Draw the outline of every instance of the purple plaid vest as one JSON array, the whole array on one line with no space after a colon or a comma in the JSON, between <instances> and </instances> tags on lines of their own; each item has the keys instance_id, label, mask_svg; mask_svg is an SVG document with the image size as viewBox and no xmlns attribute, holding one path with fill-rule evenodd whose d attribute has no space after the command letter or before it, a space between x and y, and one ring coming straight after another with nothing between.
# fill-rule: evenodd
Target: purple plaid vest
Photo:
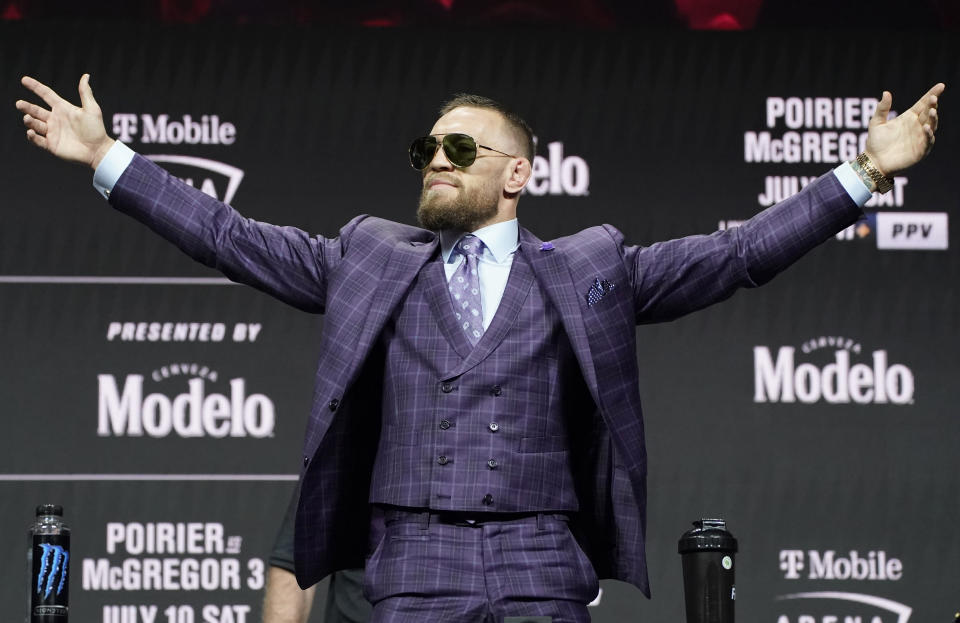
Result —
<instances>
[{"instance_id":1,"label":"purple plaid vest","mask_svg":"<svg viewBox=\"0 0 960 623\"><path fill-rule=\"evenodd\" d=\"M522 252L517 252L500 306L490 326L474 347L452 315L442 265L438 260L428 262L385 328L381 341L385 356L381 434L370 489L370 502L441 510L513 512L579 509L571 467L570 406L591 403L558 313L542 293ZM581 417L592 412L592 407L576 411Z\"/></svg>"}]
</instances>

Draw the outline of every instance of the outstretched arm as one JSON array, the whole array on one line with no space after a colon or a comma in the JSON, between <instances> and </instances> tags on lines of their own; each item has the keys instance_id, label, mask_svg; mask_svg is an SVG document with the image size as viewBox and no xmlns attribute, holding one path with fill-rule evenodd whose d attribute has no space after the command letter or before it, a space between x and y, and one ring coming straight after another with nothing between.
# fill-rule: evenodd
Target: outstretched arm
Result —
<instances>
[{"instance_id":1,"label":"outstretched arm","mask_svg":"<svg viewBox=\"0 0 960 623\"><path fill-rule=\"evenodd\" d=\"M109 201L114 208L136 218L199 262L219 270L232 280L251 285L303 310L322 313L325 307L327 277L339 262L343 249L343 240L311 236L296 228L275 226L243 217L229 206L183 183L147 159L131 154L131 158L109 194ZM17 109L23 112L27 139L42 149L62 159L87 164L96 170L106 156L110 160L118 150L130 151L107 136L100 108L93 96L88 74L84 74L79 83L81 106L77 107L62 98L49 87L30 77L22 77L22 84L42 100L46 107L21 100L16 102Z\"/></svg>"},{"instance_id":2,"label":"outstretched arm","mask_svg":"<svg viewBox=\"0 0 960 623\"><path fill-rule=\"evenodd\" d=\"M75 106L61 97L49 87L29 76L25 76L20 80L24 86L44 101L49 109L23 100L16 101L16 109L24 113L23 122L27 129L27 139L39 147L62 159L87 164L95 170L114 142L107 134L103 123L102 112L94 97L89 83L90 75L84 73L79 82L80 107Z\"/></svg>"},{"instance_id":3,"label":"outstretched arm","mask_svg":"<svg viewBox=\"0 0 960 623\"><path fill-rule=\"evenodd\" d=\"M756 215L738 227L706 236L694 236L655 244L649 247L625 247L626 263L632 274L637 322L655 322L673 319L727 298L739 288L756 286L766 282L810 250L857 220L861 214L860 205L870 197L869 193L861 192L855 201L851 187L839 180L840 169L851 167L870 191L885 190L877 185L890 182L893 175L919 162L932 150L938 123L938 104L945 85L938 82L910 108L893 119L887 119L892 103L892 95L885 91L870 122L865 150L866 160L845 164L806 187L799 193ZM851 176L853 184L859 186L856 176Z\"/></svg>"}]
</instances>

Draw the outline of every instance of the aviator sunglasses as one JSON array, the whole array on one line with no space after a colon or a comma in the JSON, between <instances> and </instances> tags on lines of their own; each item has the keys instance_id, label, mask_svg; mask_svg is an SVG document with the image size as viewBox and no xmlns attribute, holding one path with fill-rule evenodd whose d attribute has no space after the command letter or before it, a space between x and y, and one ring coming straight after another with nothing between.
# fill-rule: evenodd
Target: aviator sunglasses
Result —
<instances>
[{"instance_id":1,"label":"aviator sunglasses","mask_svg":"<svg viewBox=\"0 0 960 623\"><path fill-rule=\"evenodd\" d=\"M459 168L464 168L473 164L477 157L477 148L481 148L495 152L500 155L513 158L518 157L483 145L477 144L474 138L468 135L460 133L450 133L443 135L442 142L435 136L424 136L416 139L410 144L409 153L411 165L418 170L426 168L433 159L439 146L442 145L445 156L452 165Z\"/></svg>"}]
</instances>

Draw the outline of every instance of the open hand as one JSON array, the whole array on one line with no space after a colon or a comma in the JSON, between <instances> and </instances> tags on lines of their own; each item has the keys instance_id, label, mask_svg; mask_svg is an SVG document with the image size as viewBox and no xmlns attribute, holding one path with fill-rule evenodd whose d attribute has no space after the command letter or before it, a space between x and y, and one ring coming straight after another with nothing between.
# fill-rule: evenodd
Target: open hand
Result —
<instances>
[{"instance_id":1,"label":"open hand","mask_svg":"<svg viewBox=\"0 0 960 623\"><path fill-rule=\"evenodd\" d=\"M21 100L16 101L16 109L24 113L23 122L27 129L27 139L36 145L62 159L83 163L95 169L114 142L106 133L100 108L93 96L89 81L89 74L84 74L79 81L79 94L82 107L77 107L62 98L49 87L28 76L22 78L21 83L46 103L49 109Z\"/></svg>"},{"instance_id":2,"label":"open hand","mask_svg":"<svg viewBox=\"0 0 960 623\"><path fill-rule=\"evenodd\" d=\"M882 173L889 177L921 160L932 149L938 124L938 100L945 88L944 83L937 83L909 109L893 119L887 119L892 103L892 94L885 90L874 114L870 122L866 146L867 154Z\"/></svg>"}]
</instances>

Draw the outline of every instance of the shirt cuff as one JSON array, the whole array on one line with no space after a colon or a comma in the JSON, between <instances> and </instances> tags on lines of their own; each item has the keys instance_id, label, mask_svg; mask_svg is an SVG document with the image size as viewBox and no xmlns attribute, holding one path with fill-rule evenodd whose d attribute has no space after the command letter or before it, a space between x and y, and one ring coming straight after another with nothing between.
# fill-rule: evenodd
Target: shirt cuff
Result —
<instances>
[{"instance_id":1,"label":"shirt cuff","mask_svg":"<svg viewBox=\"0 0 960 623\"><path fill-rule=\"evenodd\" d=\"M136 153L120 141L116 141L101 161L94 173L93 186L105 199L109 199L110 194L119 178L125 171Z\"/></svg>"},{"instance_id":2,"label":"shirt cuff","mask_svg":"<svg viewBox=\"0 0 960 623\"><path fill-rule=\"evenodd\" d=\"M863 207L866 202L871 198L872 193L860 177L853 169L849 162L844 162L833 170L838 180L849 195L859 207Z\"/></svg>"}]
</instances>

